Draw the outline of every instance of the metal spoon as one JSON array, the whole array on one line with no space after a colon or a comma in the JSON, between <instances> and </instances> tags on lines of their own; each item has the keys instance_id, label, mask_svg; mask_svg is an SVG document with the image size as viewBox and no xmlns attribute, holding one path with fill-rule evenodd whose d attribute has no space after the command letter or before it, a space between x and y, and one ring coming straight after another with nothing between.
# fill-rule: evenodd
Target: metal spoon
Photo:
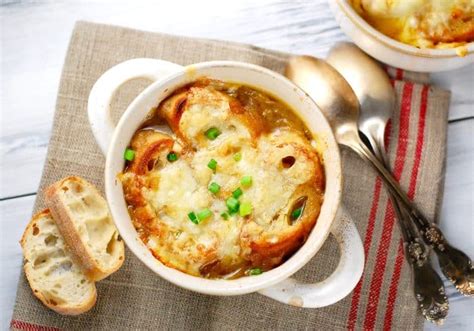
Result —
<instances>
[{"instance_id":1,"label":"metal spoon","mask_svg":"<svg viewBox=\"0 0 474 331\"><path fill-rule=\"evenodd\" d=\"M389 169L389 164L386 152L384 136L387 123L392 116L395 105L395 93L388 77L378 64L354 45L350 43L343 42L335 45L330 51L326 61L337 69L352 87L359 101L361 109L361 115L358 122L360 130L366 137L369 142L376 157ZM426 319L439 325L443 323L448 313L449 306L442 280L433 268L430 261L429 252L421 240L413 224L409 221L409 217L400 207L396 199L390 194L391 201L395 211L404 242L404 250L406 258L411 266L414 278L414 287L415 297L419 303L419 307L422 314Z\"/></svg>"},{"instance_id":2,"label":"metal spoon","mask_svg":"<svg viewBox=\"0 0 474 331\"><path fill-rule=\"evenodd\" d=\"M470 258L464 253L448 244L439 228L427 220L424 216L411 201L388 170L384 166L372 153L361 140L358 133L359 103L352 89L345 79L331 66L324 61L310 56L300 56L290 59L286 69L286 76L306 91L315 101L328 119L337 139L338 143L349 147L368 163L373 166L406 213L415 224L426 243L433 247L439 259L442 270L451 280L459 291L466 295L474 295L474 270Z\"/></svg>"}]
</instances>

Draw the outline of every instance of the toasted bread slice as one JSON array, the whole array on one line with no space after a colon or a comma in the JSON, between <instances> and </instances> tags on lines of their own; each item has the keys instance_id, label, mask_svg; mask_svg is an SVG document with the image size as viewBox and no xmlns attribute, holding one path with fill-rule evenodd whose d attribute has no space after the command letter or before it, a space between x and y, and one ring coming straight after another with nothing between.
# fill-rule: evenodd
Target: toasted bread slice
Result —
<instances>
[{"instance_id":1,"label":"toasted bread slice","mask_svg":"<svg viewBox=\"0 0 474 331\"><path fill-rule=\"evenodd\" d=\"M141 130L133 138L131 142L131 147L135 152L135 157L129 167L131 172L135 173L138 175L144 175L153 169L167 163L166 157L168 152L172 151L174 146L178 147L170 136L162 133L151 130Z\"/></svg>"},{"instance_id":2,"label":"toasted bread slice","mask_svg":"<svg viewBox=\"0 0 474 331\"><path fill-rule=\"evenodd\" d=\"M243 251L249 252L247 258L256 266L260 266L265 270L270 269L279 264L298 249L305 242L316 222L323 202L324 180L324 170L316 152L312 150L311 145L295 132L285 130L281 130L271 134L265 139L260 140L259 151L267 164L266 173L273 173L271 178L276 181L283 176L286 182L279 185L285 188L288 193L288 187L293 187L292 192L285 196L285 201L275 197L269 201L280 201L278 209L271 209L259 202L258 194L253 200L256 215L263 205L265 216L254 222L247 222L243 227L241 234ZM265 194L265 200L272 196L270 191ZM284 193L276 191L280 198Z\"/></svg>"},{"instance_id":3,"label":"toasted bread slice","mask_svg":"<svg viewBox=\"0 0 474 331\"><path fill-rule=\"evenodd\" d=\"M94 282L87 278L81 266L68 249L49 211L44 210L33 217L25 230L20 243L22 247L25 260L24 271L35 296L47 307L61 314L68 315L75 315L83 313L91 309L96 302L97 294Z\"/></svg>"},{"instance_id":4,"label":"toasted bread slice","mask_svg":"<svg viewBox=\"0 0 474 331\"><path fill-rule=\"evenodd\" d=\"M103 279L120 268L124 260L124 245L112 220L106 201L92 184L81 178L72 176L61 180L46 189L45 194L45 201L51 212L61 233L70 249L80 262L89 278L96 281Z\"/></svg>"},{"instance_id":5,"label":"toasted bread slice","mask_svg":"<svg viewBox=\"0 0 474 331\"><path fill-rule=\"evenodd\" d=\"M212 144L211 140L207 139L205 133L209 128L216 128L224 134L220 138L227 137L231 134L234 138L241 137L255 141L261 133L267 129L261 115L261 109L247 105L242 93L240 100L231 97L219 89L220 82L206 79L197 81L176 93L161 103L157 110L157 114L161 117L165 119L172 131L189 147L196 149L207 147Z\"/></svg>"}]
</instances>

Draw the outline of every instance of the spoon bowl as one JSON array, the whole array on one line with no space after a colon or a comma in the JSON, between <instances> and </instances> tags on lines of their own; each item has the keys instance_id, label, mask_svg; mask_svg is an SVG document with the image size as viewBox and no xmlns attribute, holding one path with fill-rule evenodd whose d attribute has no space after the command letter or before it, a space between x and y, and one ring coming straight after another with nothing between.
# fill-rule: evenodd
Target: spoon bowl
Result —
<instances>
[{"instance_id":1,"label":"spoon bowl","mask_svg":"<svg viewBox=\"0 0 474 331\"><path fill-rule=\"evenodd\" d=\"M387 124L391 117L396 103L395 92L388 76L378 63L363 52L353 44L346 42L342 42L335 45L330 51L327 58L327 62L337 69L339 73L343 76L352 88L358 99L361 110L358 122L359 128L366 136L375 152L378 157L383 155L385 150L384 136Z\"/></svg>"},{"instance_id":2,"label":"spoon bowl","mask_svg":"<svg viewBox=\"0 0 474 331\"><path fill-rule=\"evenodd\" d=\"M357 122L359 117L359 102L354 92L342 75L337 72L333 67L323 60L309 56L298 56L290 59L286 68L285 75L299 86L314 100L328 120L335 134L336 140L341 144L346 145L354 140L354 136L358 136Z\"/></svg>"}]
</instances>

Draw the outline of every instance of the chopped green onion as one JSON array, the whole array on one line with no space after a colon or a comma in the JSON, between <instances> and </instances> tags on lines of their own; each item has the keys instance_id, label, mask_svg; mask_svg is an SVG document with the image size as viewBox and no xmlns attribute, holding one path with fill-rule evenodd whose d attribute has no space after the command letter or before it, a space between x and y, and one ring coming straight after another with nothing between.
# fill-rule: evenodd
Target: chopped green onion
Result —
<instances>
[{"instance_id":1,"label":"chopped green onion","mask_svg":"<svg viewBox=\"0 0 474 331\"><path fill-rule=\"evenodd\" d=\"M178 160L178 156L175 152L171 152L167 154L167 160L170 162L174 162Z\"/></svg>"},{"instance_id":2,"label":"chopped green onion","mask_svg":"<svg viewBox=\"0 0 474 331\"><path fill-rule=\"evenodd\" d=\"M242 177L240 182L243 186L248 187L252 185L252 176L244 176Z\"/></svg>"},{"instance_id":3,"label":"chopped green onion","mask_svg":"<svg viewBox=\"0 0 474 331\"><path fill-rule=\"evenodd\" d=\"M221 133L218 128L213 127L209 129L205 132L206 137L211 140L215 140Z\"/></svg>"},{"instance_id":4,"label":"chopped green onion","mask_svg":"<svg viewBox=\"0 0 474 331\"><path fill-rule=\"evenodd\" d=\"M229 216L229 214L225 212L221 213L221 217L225 220L228 220Z\"/></svg>"},{"instance_id":5,"label":"chopped green onion","mask_svg":"<svg viewBox=\"0 0 474 331\"><path fill-rule=\"evenodd\" d=\"M230 215L231 214L236 213L239 209L239 202L236 198L232 197L229 197L226 201L226 206L228 207Z\"/></svg>"},{"instance_id":6,"label":"chopped green onion","mask_svg":"<svg viewBox=\"0 0 474 331\"><path fill-rule=\"evenodd\" d=\"M213 182L209 185L208 190L214 194L218 193L219 192L221 187L220 186L220 185L214 182Z\"/></svg>"},{"instance_id":7,"label":"chopped green onion","mask_svg":"<svg viewBox=\"0 0 474 331\"><path fill-rule=\"evenodd\" d=\"M234 191L232 192L232 196L236 199L238 199L243 193L240 187L238 188Z\"/></svg>"},{"instance_id":8,"label":"chopped green onion","mask_svg":"<svg viewBox=\"0 0 474 331\"><path fill-rule=\"evenodd\" d=\"M233 155L233 159L237 162L241 160L242 158L242 154L239 152Z\"/></svg>"},{"instance_id":9,"label":"chopped green onion","mask_svg":"<svg viewBox=\"0 0 474 331\"><path fill-rule=\"evenodd\" d=\"M191 221L192 222L195 224L199 224L199 221L195 213L194 212L190 212L188 215L188 217Z\"/></svg>"},{"instance_id":10,"label":"chopped green onion","mask_svg":"<svg viewBox=\"0 0 474 331\"><path fill-rule=\"evenodd\" d=\"M251 214L252 212L252 206L250 202L244 202L240 204L239 213L240 216L243 217L244 217Z\"/></svg>"},{"instance_id":11,"label":"chopped green onion","mask_svg":"<svg viewBox=\"0 0 474 331\"><path fill-rule=\"evenodd\" d=\"M124 153L124 159L128 161L133 161L133 160L135 156L135 151L129 148L126 148L125 152Z\"/></svg>"},{"instance_id":12,"label":"chopped green onion","mask_svg":"<svg viewBox=\"0 0 474 331\"><path fill-rule=\"evenodd\" d=\"M262 269L257 267L256 268L252 268L248 270L248 274L251 276L259 275L263 273Z\"/></svg>"},{"instance_id":13,"label":"chopped green onion","mask_svg":"<svg viewBox=\"0 0 474 331\"><path fill-rule=\"evenodd\" d=\"M207 208L205 208L197 213L197 217L199 221L202 221L210 217L212 214L211 210L210 210Z\"/></svg>"},{"instance_id":14,"label":"chopped green onion","mask_svg":"<svg viewBox=\"0 0 474 331\"><path fill-rule=\"evenodd\" d=\"M301 215L303 210L303 207L300 207L292 211L291 216L292 219L294 220L298 219Z\"/></svg>"},{"instance_id":15,"label":"chopped green onion","mask_svg":"<svg viewBox=\"0 0 474 331\"><path fill-rule=\"evenodd\" d=\"M215 159L211 159L207 165L208 167L209 168L215 171L217 167L217 161Z\"/></svg>"}]
</instances>

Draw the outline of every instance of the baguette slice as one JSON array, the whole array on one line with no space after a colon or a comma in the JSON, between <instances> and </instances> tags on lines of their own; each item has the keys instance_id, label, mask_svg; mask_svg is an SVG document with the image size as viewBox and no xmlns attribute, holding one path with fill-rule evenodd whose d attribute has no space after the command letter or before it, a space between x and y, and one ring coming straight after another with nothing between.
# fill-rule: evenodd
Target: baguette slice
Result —
<instances>
[{"instance_id":1,"label":"baguette slice","mask_svg":"<svg viewBox=\"0 0 474 331\"><path fill-rule=\"evenodd\" d=\"M83 179L78 177L68 177L57 182L46 189L45 194L45 201L50 210L59 229L70 249L82 265L89 278L95 281L103 279L120 268L124 261L124 245L112 220L107 203L94 186Z\"/></svg>"},{"instance_id":2,"label":"baguette slice","mask_svg":"<svg viewBox=\"0 0 474 331\"><path fill-rule=\"evenodd\" d=\"M96 287L93 281L88 280L82 268L69 251L48 209L35 215L27 226L20 242L22 247L25 260L24 268L26 276L35 296L47 307L61 314L68 315L75 315L83 313L91 309L95 304L97 297Z\"/></svg>"}]
</instances>

